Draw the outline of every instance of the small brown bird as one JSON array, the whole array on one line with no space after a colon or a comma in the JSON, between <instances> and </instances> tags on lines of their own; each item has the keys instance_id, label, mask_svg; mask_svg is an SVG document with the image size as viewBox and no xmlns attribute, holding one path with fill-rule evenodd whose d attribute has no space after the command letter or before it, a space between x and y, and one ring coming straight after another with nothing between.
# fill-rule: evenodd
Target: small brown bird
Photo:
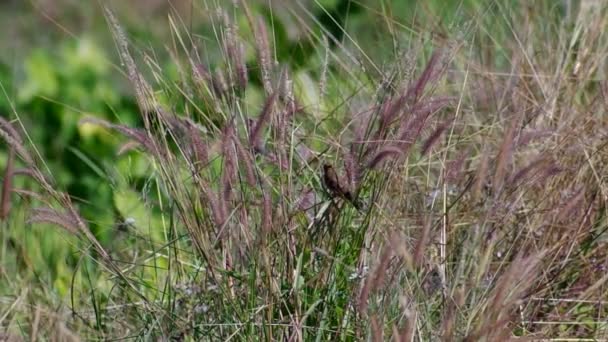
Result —
<instances>
[{"instance_id":1,"label":"small brown bird","mask_svg":"<svg viewBox=\"0 0 608 342\"><path fill-rule=\"evenodd\" d=\"M330 193L332 197L340 197L345 199L352 203L355 208L360 209L360 207L350 190L342 185L340 179L337 174L334 168L329 164L323 164L323 179L325 186Z\"/></svg>"}]
</instances>

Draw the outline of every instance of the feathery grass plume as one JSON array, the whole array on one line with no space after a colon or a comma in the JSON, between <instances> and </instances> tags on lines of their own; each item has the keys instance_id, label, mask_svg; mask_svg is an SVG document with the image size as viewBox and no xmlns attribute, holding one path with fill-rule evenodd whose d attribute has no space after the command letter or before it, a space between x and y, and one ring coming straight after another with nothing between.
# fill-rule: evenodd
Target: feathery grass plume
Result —
<instances>
[{"instance_id":1,"label":"feathery grass plume","mask_svg":"<svg viewBox=\"0 0 608 342\"><path fill-rule=\"evenodd\" d=\"M546 161L537 165L529 165L529 168L525 168L519 172L517 172L521 174L514 176L514 181L522 182L526 180L528 184L533 185L538 187L542 186L546 182L553 177L564 171L561 167L554 162L548 159ZM528 177L528 179L524 179L532 170L536 170L533 174Z\"/></svg>"},{"instance_id":2,"label":"feathery grass plume","mask_svg":"<svg viewBox=\"0 0 608 342\"><path fill-rule=\"evenodd\" d=\"M403 121L397 133L398 141L394 145L400 148L403 155L408 155L411 147L416 141L419 137L431 113L429 112L420 112L408 121Z\"/></svg>"},{"instance_id":3,"label":"feathery grass plume","mask_svg":"<svg viewBox=\"0 0 608 342\"><path fill-rule=\"evenodd\" d=\"M264 20L260 17L257 21L255 41L256 51L257 51L259 64L261 68L262 83L266 94L268 96L274 92L271 80L271 72L273 69L273 60L268 34Z\"/></svg>"},{"instance_id":4,"label":"feathery grass plume","mask_svg":"<svg viewBox=\"0 0 608 342\"><path fill-rule=\"evenodd\" d=\"M313 206L316 201L315 202L316 193L310 188L306 188L299 192L300 194L296 201L294 206L297 210L304 211L309 209Z\"/></svg>"},{"instance_id":5,"label":"feathery grass plume","mask_svg":"<svg viewBox=\"0 0 608 342\"><path fill-rule=\"evenodd\" d=\"M280 98L285 104L285 108L278 113L275 117L276 121L276 127L275 125L276 132L277 152L281 163L287 163L287 152L286 148L289 144L289 138L288 129L291 125L292 120L297 108L294 95L293 81L290 76L288 69L285 68L281 74Z\"/></svg>"},{"instance_id":6,"label":"feathery grass plume","mask_svg":"<svg viewBox=\"0 0 608 342\"><path fill-rule=\"evenodd\" d=\"M190 119L186 117L181 116L176 113L172 111L168 111L164 109L160 106L155 106L155 112L160 121L166 125L170 130L177 131L181 133L178 138L187 135L189 126L194 125L194 122Z\"/></svg>"},{"instance_id":7,"label":"feathery grass plume","mask_svg":"<svg viewBox=\"0 0 608 342\"><path fill-rule=\"evenodd\" d=\"M129 51L129 44L125 33L112 12L107 6L104 6L104 12L113 34L114 41L118 49L122 63L126 66L128 76L134 88L137 102L142 113L148 113L152 111L154 106L151 100L152 93L151 88L139 72L135 62ZM147 115L144 115L144 119L147 125L149 123Z\"/></svg>"},{"instance_id":8,"label":"feathery grass plume","mask_svg":"<svg viewBox=\"0 0 608 342\"><path fill-rule=\"evenodd\" d=\"M237 135L233 136L234 144L238 158L240 164L242 164L244 168L246 179L249 185L253 187L257 184L255 173L255 167L253 157L250 152L250 151L245 148L242 144Z\"/></svg>"},{"instance_id":9,"label":"feathery grass plume","mask_svg":"<svg viewBox=\"0 0 608 342\"><path fill-rule=\"evenodd\" d=\"M63 228L67 231L75 235L78 235L80 228L78 223L71 214L63 213L51 208L45 207L38 208L34 208L31 212L27 221L28 224L39 223L47 223L57 225Z\"/></svg>"},{"instance_id":10,"label":"feathery grass plume","mask_svg":"<svg viewBox=\"0 0 608 342\"><path fill-rule=\"evenodd\" d=\"M233 72L230 84L241 91L246 88L248 81L248 74L244 56L243 46L239 39L236 26L231 21L227 13L219 9L218 10L218 15L224 26L223 29L223 41L222 41L225 54L230 62L230 66Z\"/></svg>"},{"instance_id":11,"label":"feathery grass plume","mask_svg":"<svg viewBox=\"0 0 608 342\"><path fill-rule=\"evenodd\" d=\"M274 110L274 106L278 92L274 91L269 97L268 96L265 102L261 112L250 133L249 140L250 145L252 146L255 152L260 153L264 150L264 146L262 140L262 136L264 127L272 121L272 115Z\"/></svg>"},{"instance_id":12,"label":"feathery grass plume","mask_svg":"<svg viewBox=\"0 0 608 342\"><path fill-rule=\"evenodd\" d=\"M565 201L563 205L559 208L558 213L556 218L558 222L564 222L571 218L573 213L577 211L581 204L585 201L585 197L586 193L584 187L576 191L574 191L572 195Z\"/></svg>"},{"instance_id":13,"label":"feathery grass plume","mask_svg":"<svg viewBox=\"0 0 608 342\"><path fill-rule=\"evenodd\" d=\"M196 61L191 60L191 65L193 77L194 81L199 84L205 85L209 90L213 90L212 79L212 75L208 68L204 64L195 62Z\"/></svg>"},{"instance_id":14,"label":"feathery grass plume","mask_svg":"<svg viewBox=\"0 0 608 342\"><path fill-rule=\"evenodd\" d=\"M385 160L393 156L400 157L403 153L401 148L394 146L386 146L378 151L370 160L367 164L367 169L374 169L379 165Z\"/></svg>"},{"instance_id":15,"label":"feathery grass plume","mask_svg":"<svg viewBox=\"0 0 608 342\"><path fill-rule=\"evenodd\" d=\"M267 187L263 190L262 199L262 226L261 226L264 237L271 233L273 224L272 218L273 210L272 199L272 195Z\"/></svg>"},{"instance_id":16,"label":"feathery grass plume","mask_svg":"<svg viewBox=\"0 0 608 342\"><path fill-rule=\"evenodd\" d=\"M454 97L440 96L442 97L434 97L427 100L421 101L411 108L411 112L413 116L421 115L426 116L432 115L432 114L437 112L443 109L454 102Z\"/></svg>"},{"instance_id":17,"label":"feathery grass plume","mask_svg":"<svg viewBox=\"0 0 608 342\"><path fill-rule=\"evenodd\" d=\"M551 163L549 159L542 153L526 166L522 168L511 176L509 180L510 185L515 186L521 184L526 176L534 170L538 168L537 173L542 171L541 167L546 166Z\"/></svg>"},{"instance_id":18,"label":"feathery grass plume","mask_svg":"<svg viewBox=\"0 0 608 342\"><path fill-rule=\"evenodd\" d=\"M223 168L221 178L222 176L221 184L223 200L225 204L225 209L230 207L229 203L232 198L232 190L237 178L237 159L238 157L235 150L234 142L235 128L233 123L228 123L224 129L222 136L222 146Z\"/></svg>"},{"instance_id":19,"label":"feathery grass plume","mask_svg":"<svg viewBox=\"0 0 608 342\"><path fill-rule=\"evenodd\" d=\"M192 156L194 163L192 164L196 165L195 169L199 169L203 166L207 165L209 161L209 155L208 151L207 146L203 141L200 135L199 130L195 127L197 126L193 124L188 127L188 133L191 143Z\"/></svg>"},{"instance_id":20,"label":"feathery grass plume","mask_svg":"<svg viewBox=\"0 0 608 342\"><path fill-rule=\"evenodd\" d=\"M217 112L221 112L221 101L224 95L227 91L227 87L220 71L213 73L204 64L191 61L192 65L193 81L199 90L201 96L201 100L212 108ZM218 83L218 76L220 80Z\"/></svg>"},{"instance_id":21,"label":"feathery grass plume","mask_svg":"<svg viewBox=\"0 0 608 342\"><path fill-rule=\"evenodd\" d=\"M484 325L482 329L477 330L473 333L470 333L461 340L464 342L489 341L508 341L511 334L510 330L507 326L514 317L507 316L497 321L492 324L488 324Z\"/></svg>"},{"instance_id":22,"label":"feathery grass plume","mask_svg":"<svg viewBox=\"0 0 608 342\"><path fill-rule=\"evenodd\" d=\"M409 120L402 120L397 133L399 140L399 144L404 145L404 154L408 151L410 146L417 140L425 126L428 119L431 115L442 109L449 104L453 100L450 98L439 98L437 99L431 99L423 103L418 103L411 111L411 115Z\"/></svg>"},{"instance_id":23,"label":"feathery grass plume","mask_svg":"<svg viewBox=\"0 0 608 342\"><path fill-rule=\"evenodd\" d=\"M364 316L365 318L367 312L369 297L371 293L372 289L372 282L371 275L368 275L368 277L363 283L363 285L360 292L358 300L358 309L363 318Z\"/></svg>"},{"instance_id":24,"label":"feathery grass plume","mask_svg":"<svg viewBox=\"0 0 608 342\"><path fill-rule=\"evenodd\" d=\"M14 170L12 174L15 176L20 175L28 176L34 180L43 188L47 191L52 192L48 190L52 188L51 183L39 169L35 167L27 167L23 168L19 168Z\"/></svg>"},{"instance_id":25,"label":"feathery grass plume","mask_svg":"<svg viewBox=\"0 0 608 342\"><path fill-rule=\"evenodd\" d=\"M264 155L264 159L268 162L278 167L282 170L284 171L289 169L289 163L286 159L281 157L278 153L272 152L271 153L267 153Z\"/></svg>"},{"instance_id":26,"label":"feathery grass plume","mask_svg":"<svg viewBox=\"0 0 608 342\"><path fill-rule=\"evenodd\" d=\"M371 341L376 342L384 342L383 324L379 323L376 315L372 315L370 318L371 336Z\"/></svg>"},{"instance_id":27,"label":"feathery grass plume","mask_svg":"<svg viewBox=\"0 0 608 342\"><path fill-rule=\"evenodd\" d=\"M228 214L227 209L224 202L221 197L220 193L217 193L207 188L201 195L201 201L204 205L206 204L210 210L213 221L217 229L215 233L219 233L226 223L228 219Z\"/></svg>"},{"instance_id":28,"label":"feathery grass plume","mask_svg":"<svg viewBox=\"0 0 608 342\"><path fill-rule=\"evenodd\" d=\"M314 220L315 210L315 203L318 203L317 197L317 193L310 188L306 188L299 192L300 194L296 201L294 206L296 210L304 212L308 223L312 222Z\"/></svg>"},{"instance_id":29,"label":"feathery grass plume","mask_svg":"<svg viewBox=\"0 0 608 342\"><path fill-rule=\"evenodd\" d=\"M532 142L537 140L546 138L551 136L555 134L555 130L549 129L540 129L536 130L532 130L523 132L517 141L517 146L521 148L526 146Z\"/></svg>"},{"instance_id":30,"label":"feathery grass plume","mask_svg":"<svg viewBox=\"0 0 608 342\"><path fill-rule=\"evenodd\" d=\"M32 198L38 201L43 202L45 201L45 199L41 193L29 190L13 188L12 192L13 192L19 195L23 198L27 197L28 198Z\"/></svg>"},{"instance_id":31,"label":"feathery grass plume","mask_svg":"<svg viewBox=\"0 0 608 342\"><path fill-rule=\"evenodd\" d=\"M541 171L544 171L535 179L536 185L541 185L545 183L546 181L555 176L566 171L568 171L562 167L561 166L554 163L551 163Z\"/></svg>"},{"instance_id":32,"label":"feathery grass plume","mask_svg":"<svg viewBox=\"0 0 608 342\"><path fill-rule=\"evenodd\" d=\"M23 144L21 136L19 134L9 122L4 119L5 118L0 117L0 138L2 138L11 149L13 149L26 164L30 165L34 164L33 159Z\"/></svg>"},{"instance_id":33,"label":"feathery grass plume","mask_svg":"<svg viewBox=\"0 0 608 342\"><path fill-rule=\"evenodd\" d=\"M391 341L400 342L402 341L398 327L396 325L392 325L392 332Z\"/></svg>"},{"instance_id":34,"label":"feathery grass plume","mask_svg":"<svg viewBox=\"0 0 608 342\"><path fill-rule=\"evenodd\" d=\"M460 152L454 160L450 161L448 165L447 165L445 177L447 182L457 182L462 174L463 168L466 161L470 154L471 148L469 147Z\"/></svg>"},{"instance_id":35,"label":"feathery grass plume","mask_svg":"<svg viewBox=\"0 0 608 342\"><path fill-rule=\"evenodd\" d=\"M361 175L360 170L359 164L355 155L353 151L354 149L352 144L351 147L346 153L344 157L345 170L350 192L351 191L356 196L357 192Z\"/></svg>"},{"instance_id":36,"label":"feathery grass plume","mask_svg":"<svg viewBox=\"0 0 608 342\"><path fill-rule=\"evenodd\" d=\"M216 68L216 69L212 77L212 86L216 96L219 99L224 99L228 98L229 86L227 82L223 72L220 68Z\"/></svg>"},{"instance_id":37,"label":"feathery grass plume","mask_svg":"<svg viewBox=\"0 0 608 342\"><path fill-rule=\"evenodd\" d=\"M479 313L485 317L480 320L477 328L464 339L468 341L476 341L486 337L490 338L504 332L499 328L504 328L505 324L513 319L512 312L516 303L523 295L534 283L536 278L534 275L538 268L545 252L540 252L536 254L525 256L523 250L513 259L505 273L501 275L495 283L496 285L489 295L484 312Z\"/></svg>"},{"instance_id":38,"label":"feathery grass plume","mask_svg":"<svg viewBox=\"0 0 608 342\"><path fill-rule=\"evenodd\" d=\"M152 138L148 135L148 131L142 129L132 128L125 125L113 124L107 121L100 119L92 117L88 117L81 119L79 123L80 125L88 123L92 124L96 124L116 131L131 139L139 144L150 154L159 158L163 155L157 147Z\"/></svg>"},{"instance_id":39,"label":"feathery grass plume","mask_svg":"<svg viewBox=\"0 0 608 342\"><path fill-rule=\"evenodd\" d=\"M428 84L436 80L437 78L443 70L437 70L437 66L439 61L441 60L442 54L440 50L435 50L431 56L423 72L409 90L408 88L408 93L407 97L413 99L416 103L421 97Z\"/></svg>"},{"instance_id":40,"label":"feathery grass plume","mask_svg":"<svg viewBox=\"0 0 608 342\"><path fill-rule=\"evenodd\" d=\"M397 326L393 325L392 337L392 341L399 342L409 342L414 341L415 332L416 324L416 312L410 309L407 309L404 315L405 323L403 328L399 330Z\"/></svg>"},{"instance_id":41,"label":"feathery grass plume","mask_svg":"<svg viewBox=\"0 0 608 342\"><path fill-rule=\"evenodd\" d=\"M415 83L408 88L404 93L393 99L387 104L383 106L380 115L380 125L379 132L387 129L407 107L412 108L420 99L428 84L436 79L442 71L442 70L437 71L436 68L441 55L438 51L434 51L424 70Z\"/></svg>"},{"instance_id":42,"label":"feathery grass plume","mask_svg":"<svg viewBox=\"0 0 608 342\"><path fill-rule=\"evenodd\" d=\"M133 151L142 146L141 145L140 143L134 140L130 140L120 145L119 146L116 152L116 156L121 156L131 151Z\"/></svg>"},{"instance_id":43,"label":"feathery grass plume","mask_svg":"<svg viewBox=\"0 0 608 342\"><path fill-rule=\"evenodd\" d=\"M201 131L199 128L198 124L191 119L174 114L170 114L159 108L158 109L159 116L171 127L171 129L179 131L179 133L176 137L177 141L183 144L187 153L186 157L193 170L197 170L208 163L208 157L209 153L206 145L201 138Z\"/></svg>"},{"instance_id":44,"label":"feathery grass plume","mask_svg":"<svg viewBox=\"0 0 608 342\"><path fill-rule=\"evenodd\" d=\"M0 129L0 138L2 138L10 148L15 150L19 156L26 164L30 165L34 164L33 160L29 153L22 144L21 144L4 130Z\"/></svg>"},{"instance_id":45,"label":"feathery grass plume","mask_svg":"<svg viewBox=\"0 0 608 342\"><path fill-rule=\"evenodd\" d=\"M385 102L380 105L379 114L379 124L375 134L376 139L380 139L383 137L385 137L388 132L390 126L394 124L398 120L396 120L400 113L406 109L407 99L407 94L403 94L394 99L390 99L389 101Z\"/></svg>"},{"instance_id":46,"label":"feathery grass plume","mask_svg":"<svg viewBox=\"0 0 608 342\"><path fill-rule=\"evenodd\" d=\"M246 249L250 247L253 240L253 236L250 227L249 208L243 205L239 207L239 224L242 230L245 240L245 244L238 247L240 251L242 260L241 262L245 262L246 253Z\"/></svg>"},{"instance_id":47,"label":"feathery grass plume","mask_svg":"<svg viewBox=\"0 0 608 342\"><path fill-rule=\"evenodd\" d=\"M312 150L307 146L303 143L301 143L296 146L296 152L302 162L303 161L304 163L308 163L311 161L316 157Z\"/></svg>"},{"instance_id":48,"label":"feathery grass plume","mask_svg":"<svg viewBox=\"0 0 608 342\"><path fill-rule=\"evenodd\" d=\"M413 262L415 266L420 267L423 265L423 261L424 255L430 241L431 233L431 219L426 219L423 227L422 232L420 236L417 241L414 249Z\"/></svg>"},{"instance_id":49,"label":"feathery grass plume","mask_svg":"<svg viewBox=\"0 0 608 342\"><path fill-rule=\"evenodd\" d=\"M441 325L441 341L454 341L454 333L456 321L456 313L458 309L457 304L453 301L449 301L446 306L447 306L446 310L443 315Z\"/></svg>"},{"instance_id":50,"label":"feathery grass plume","mask_svg":"<svg viewBox=\"0 0 608 342\"><path fill-rule=\"evenodd\" d=\"M14 164L14 160L15 154L14 149L10 148L4 175L2 190L0 201L0 220L4 221L8 216L10 212L11 204L11 194L13 190L12 179L13 181Z\"/></svg>"},{"instance_id":51,"label":"feathery grass plume","mask_svg":"<svg viewBox=\"0 0 608 342\"><path fill-rule=\"evenodd\" d=\"M353 132L354 137L353 144L350 148L354 148L357 153L361 152L364 149L367 132L371 131L370 130L370 126L373 125L372 114L375 110L375 109L372 105L358 113L353 114L353 119L352 117L354 127Z\"/></svg>"},{"instance_id":52,"label":"feathery grass plume","mask_svg":"<svg viewBox=\"0 0 608 342\"><path fill-rule=\"evenodd\" d=\"M273 55L268 33L265 22L263 17L259 17L254 20L248 5L247 0L240 0L243 9L249 25L253 33L258 64L260 68L262 83L266 96L270 96L274 91L271 80L271 74L274 69L274 65L277 63L276 59Z\"/></svg>"},{"instance_id":53,"label":"feathery grass plume","mask_svg":"<svg viewBox=\"0 0 608 342\"><path fill-rule=\"evenodd\" d=\"M503 185L507 171L507 167L511 162L516 132L518 130L522 116L522 113L517 113L513 118L508 128L505 133L496 162L496 167L493 179L494 193L498 194Z\"/></svg>"},{"instance_id":54,"label":"feathery grass plume","mask_svg":"<svg viewBox=\"0 0 608 342\"><path fill-rule=\"evenodd\" d=\"M481 153L481 160L477 168L477 171L475 177L475 182L473 188L473 200L476 204L481 198L483 189L487 181L486 176L487 178L490 156L486 148Z\"/></svg>"},{"instance_id":55,"label":"feathery grass plume","mask_svg":"<svg viewBox=\"0 0 608 342\"><path fill-rule=\"evenodd\" d=\"M453 121L453 118L452 120L448 120L441 123L431 134L425 141L422 146L421 151L421 155L426 155L430 150L434 144L438 141L441 136L441 135L446 129Z\"/></svg>"},{"instance_id":56,"label":"feathery grass plume","mask_svg":"<svg viewBox=\"0 0 608 342\"><path fill-rule=\"evenodd\" d=\"M9 121L8 121L4 118L0 116L0 129L4 130L13 138L19 143L22 144L23 142L21 136Z\"/></svg>"}]
</instances>

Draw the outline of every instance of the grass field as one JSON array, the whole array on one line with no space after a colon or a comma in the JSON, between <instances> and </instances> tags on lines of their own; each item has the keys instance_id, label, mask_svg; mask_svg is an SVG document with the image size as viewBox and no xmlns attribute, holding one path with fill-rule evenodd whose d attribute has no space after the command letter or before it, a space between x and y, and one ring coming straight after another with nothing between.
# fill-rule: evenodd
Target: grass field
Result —
<instances>
[{"instance_id":1,"label":"grass field","mask_svg":"<svg viewBox=\"0 0 608 342\"><path fill-rule=\"evenodd\" d=\"M136 10L113 3L98 3L88 12L103 15L106 37L69 35L75 44L60 49L61 64L40 52L25 60L23 83L2 84L0 135L3 141L3 182L0 200L0 341L140 340L447 341L559 340L582 341L608 339L608 208L608 84L606 80L608 49L608 6L601 1L431 1L427 2L326 0L282 2L244 1L183 1L149 10L151 29L128 23ZM20 75L20 67L13 57L13 74Z\"/></svg>"}]
</instances>

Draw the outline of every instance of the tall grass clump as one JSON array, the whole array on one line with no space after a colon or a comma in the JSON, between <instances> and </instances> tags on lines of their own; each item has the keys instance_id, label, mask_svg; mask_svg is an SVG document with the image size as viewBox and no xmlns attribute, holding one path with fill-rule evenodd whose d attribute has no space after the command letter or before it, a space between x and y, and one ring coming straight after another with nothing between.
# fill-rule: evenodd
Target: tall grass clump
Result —
<instances>
[{"instance_id":1,"label":"tall grass clump","mask_svg":"<svg viewBox=\"0 0 608 342\"><path fill-rule=\"evenodd\" d=\"M2 137L26 166L25 172L7 169L7 176L26 173L40 184L40 201L55 201L30 212L29 221L55 223L90 245L88 257L98 262L111 287L91 286L94 310L73 306L69 325L89 337L213 340L428 340L499 341L517 337L546 338L551 337L606 338L606 185L607 86L602 58L607 52L605 6L582 7L556 25L537 17L538 12L559 16L558 10L541 1L511 8L498 1L478 10L471 20L437 39L412 38L404 44L388 12L382 12L398 55L387 63L376 62L349 34L341 41L306 18L306 11L290 11L319 50L317 84L307 83L278 57L271 25L242 2L233 8L214 11L212 17L220 59L211 61L204 46L177 16L168 18L174 39L168 50L179 77L170 78L151 54L134 49L115 15L107 8L105 13L118 53L139 105L141 125L136 128L87 116L81 123L100 125L125 138L120 154L143 153L151 165L150 183L156 194L144 198L164 218L147 241L118 253L99 244L68 196L53 189L8 121L1 124ZM327 164L336 172L339 192L324 183ZM234 12L240 12L246 24L237 25Z\"/></svg>"}]
</instances>

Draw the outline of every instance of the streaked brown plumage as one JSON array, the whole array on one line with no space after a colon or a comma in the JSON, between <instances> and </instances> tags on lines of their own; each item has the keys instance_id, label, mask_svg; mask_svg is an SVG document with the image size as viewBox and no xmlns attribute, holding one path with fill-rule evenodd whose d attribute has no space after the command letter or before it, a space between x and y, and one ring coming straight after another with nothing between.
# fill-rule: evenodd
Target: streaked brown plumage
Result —
<instances>
[{"instance_id":1,"label":"streaked brown plumage","mask_svg":"<svg viewBox=\"0 0 608 342\"><path fill-rule=\"evenodd\" d=\"M323 178L324 184L327 189L333 197L339 197L343 198L347 200L355 206L355 208L359 209L359 206L355 199L350 190L342 185L340 179L337 174L334 168L329 164L323 164Z\"/></svg>"}]
</instances>

